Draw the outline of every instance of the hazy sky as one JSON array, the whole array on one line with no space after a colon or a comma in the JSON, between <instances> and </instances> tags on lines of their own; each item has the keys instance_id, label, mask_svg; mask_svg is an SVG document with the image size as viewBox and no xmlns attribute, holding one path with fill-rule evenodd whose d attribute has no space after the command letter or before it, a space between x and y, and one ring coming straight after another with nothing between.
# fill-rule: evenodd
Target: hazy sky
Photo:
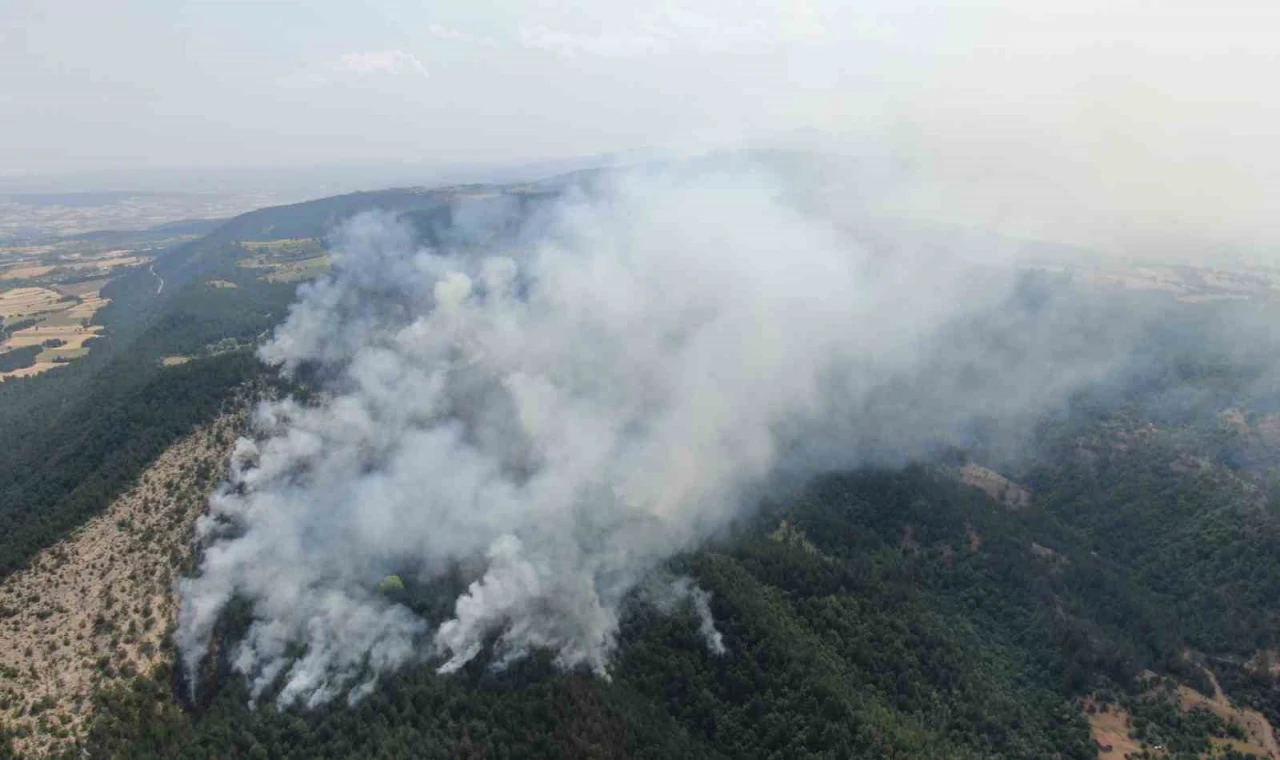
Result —
<instances>
[{"instance_id":1,"label":"hazy sky","mask_svg":"<svg viewBox=\"0 0 1280 760\"><path fill-rule=\"evenodd\" d=\"M434 162L542 159L657 146L695 148L767 140L892 156L928 177L913 202L958 213L955 189L973 186L971 213L1069 229L1110 214L1104 235L1124 237L1158 224L1196 234L1250 241L1271 235L1280 188L1275 135L1279 134L1280 4L1272 0L993 0L982 2L795 0L779 2L612 0L573 3L548 0L393 2L184 0L0 0L0 173L65 171L116 167L328 163L395 160Z\"/></svg>"}]
</instances>

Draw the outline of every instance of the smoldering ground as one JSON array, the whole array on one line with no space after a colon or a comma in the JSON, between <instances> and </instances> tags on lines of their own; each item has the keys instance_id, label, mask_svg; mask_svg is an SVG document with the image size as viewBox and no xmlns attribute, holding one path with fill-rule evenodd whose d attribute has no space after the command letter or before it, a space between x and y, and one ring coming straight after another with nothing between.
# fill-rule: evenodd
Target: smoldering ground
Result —
<instances>
[{"instance_id":1,"label":"smoldering ground","mask_svg":"<svg viewBox=\"0 0 1280 760\"><path fill-rule=\"evenodd\" d=\"M569 189L514 236L490 236L494 213L454 216L463 245L425 249L405 222L378 213L355 218L338 231L333 276L304 287L289 316L260 354L287 373L307 365L329 380L318 402L264 402L197 531L205 553L197 576L183 581L178 643L187 673L196 674L220 613L235 596L250 601L254 620L231 657L256 698L276 685L280 704L318 704L345 693L359 699L381 674L422 659L453 672L489 646L499 667L538 649L551 650L558 666L608 672L625 599L646 599L662 610L693 609L711 651L724 651L704 592L686 578L669 581L665 592L632 593L676 553L694 548L753 507L761 488L782 473L794 479L827 468L908 460L943 442L962 441L979 424L1010 439L1080 386L1104 375L1129 348L1137 330L1031 282L1005 262L928 248L868 246L851 226L800 211L767 173L740 168L685 172L640 169L599 180L588 192ZM474 569L474 578L446 619L424 620L377 589L387 575L411 570L425 583L459 567Z\"/></svg>"}]
</instances>

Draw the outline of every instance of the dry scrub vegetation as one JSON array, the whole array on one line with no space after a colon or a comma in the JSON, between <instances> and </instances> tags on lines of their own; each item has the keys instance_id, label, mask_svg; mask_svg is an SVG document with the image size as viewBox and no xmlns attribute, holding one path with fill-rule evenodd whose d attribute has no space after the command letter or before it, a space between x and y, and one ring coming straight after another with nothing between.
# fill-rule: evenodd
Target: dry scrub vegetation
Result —
<instances>
[{"instance_id":1,"label":"dry scrub vegetation","mask_svg":"<svg viewBox=\"0 0 1280 760\"><path fill-rule=\"evenodd\" d=\"M201 513L206 496L218 480L245 415L235 412L197 430L165 451L132 488L74 534L39 554L29 567L0 583L0 721L17 734L14 749L23 757L47 756L73 747L87 731L95 690L149 673L157 663L172 658L171 633L177 610L172 584L191 551L190 539L193 520Z\"/></svg>"},{"instance_id":2,"label":"dry scrub vegetation","mask_svg":"<svg viewBox=\"0 0 1280 760\"><path fill-rule=\"evenodd\" d=\"M1195 710L1205 710L1221 719L1223 724L1238 731L1237 737L1213 736L1209 738L1210 751L1200 757L1209 758L1220 757L1230 750L1250 757L1280 759L1280 749L1273 727L1261 713L1232 703L1220 686L1213 672L1205 667L1204 672L1213 688L1213 696L1206 695L1185 684L1174 685L1148 670L1142 676L1151 686L1143 696L1143 700L1163 700L1171 702L1185 714ZM1083 707L1100 760L1131 760L1142 757L1158 758L1169 756L1169 750L1162 745L1150 746L1133 734L1134 718L1123 706L1091 697L1083 702Z\"/></svg>"},{"instance_id":3,"label":"dry scrub vegetation","mask_svg":"<svg viewBox=\"0 0 1280 760\"><path fill-rule=\"evenodd\" d=\"M1126 710L1117 705L1100 704L1091 699L1086 702L1086 716L1088 720L1092 737L1097 747L1099 760L1125 760L1131 756L1136 757L1143 749L1143 745L1129 735L1129 727L1131 719Z\"/></svg>"},{"instance_id":4,"label":"dry scrub vegetation","mask_svg":"<svg viewBox=\"0 0 1280 760\"><path fill-rule=\"evenodd\" d=\"M992 470L975 464L968 464L961 469L960 478L963 483L981 489L993 500L1013 510L1023 509L1030 505L1031 494L1027 489Z\"/></svg>"},{"instance_id":5,"label":"dry scrub vegetation","mask_svg":"<svg viewBox=\"0 0 1280 760\"><path fill-rule=\"evenodd\" d=\"M1245 739L1213 739L1215 746L1233 749L1243 754L1274 759L1280 757L1280 747L1277 743L1273 728L1265 716L1254 710L1233 705L1224 693L1213 672L1206 668L1205 673L1213 687L1214 693L1212 697L1205 695L1186 685L1180 685L1177 690L1183 710L1202 708L1216 715L1229 725L1237 725L1242 731Z\"/></svg>"}]
</instances>

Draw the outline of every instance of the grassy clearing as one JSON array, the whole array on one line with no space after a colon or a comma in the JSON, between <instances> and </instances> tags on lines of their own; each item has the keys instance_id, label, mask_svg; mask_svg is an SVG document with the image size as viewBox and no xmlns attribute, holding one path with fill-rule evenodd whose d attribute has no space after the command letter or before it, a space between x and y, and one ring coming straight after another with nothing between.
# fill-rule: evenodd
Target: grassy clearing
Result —
<instances>
[{"instance_id":1,"label":"grassy clearing","mask_svg":"<svg viewBox=\"0 0 1280 760\"><path fill-rule=\"evenodd\" d=\"M329 271L331 262L323 241L313 238L271 241L247 241L240 244L249 255L236 263L239 267L259 271L257 278L276 283L300 282L321 276Z\"/></svg>"},{"instance_id":2,"label":"grassy clearing","mask_svg":"<svg viewBox=\"0 0 1280 760\"><path fill-rule=\"evenodd\" d=\"M1266 717L1254 710L1233 705L1224 693L1212 671L1204 669L1214 688L1214 694L1209 697L1188 686L1182 685L1178 687L1178 694L1182 708L1187 711L1197 708L1207 709L1228 724L1238 726L1245 734L1246 740L1220 739L1215 743L1220 746L1229 746L1240 752L1256 754L1262 757L1280 758L1280 746L1277 742L1274 730Z\"/></svg>"},{"instance_id":3,"label":"grassy clearing","mask_svg":"<svg viewBox=\"0 0 1280 760\"><path fill-rule=\"evenodd\" d=\"M301 252L305 251L318 252L323 250L323 243L315 238L290 238L267 241L244 241L240 243L245 249L253 253L267 253L272 254Z\"/></svg>"},{"instance_id":4,"label":"grassy clearing","mask_svg":"<svg viewBox=\"0 0 1280 760\"><path fill-rule=\"evenodd\" d=\"M312 258L289 261L278 261L257 257L238 262L238 266L250 269L263 270L257 277L272 282L298 282L322 276L330 270L331 262L329 256L318 256Z\"/></svg>"},{"instance_id":5,"label":"grassy clearing","mask_svg":"<svg viewBox=\"0 0 1280 760\"><path fill-rule=\"evenodd\" d=\"M292 262L278 266L266 279L271 282L299 282L317 278L327 274L331 268L330 259L326 256L296 262Z\"/></svg>"},{"instance_id":6,"label":"grassy clearing","mask_svg":"<svg viewBox=\"0 0 1280 760\"><path fill-rule=\"evenodd\" d=\"M1117 705L1106 706L1093 704L1094 712L1086 712L1092 738L1097 746L1099 760L1124 760L1132 755L1136 757L1144 748L1140 742L1130 737L1129 730L1131 719L1127 711Z\"/></svg>"},{"instance_id":7,"label":"grassy clearing","mask_svg":"<svg viewBox=\"0 0 1280 760\"><path fill-rule=\"evenodd\" d=\"M1141 697L1142 705L1161 704L1171 705L1185 716L1196 711L1206 711L1217 717L1226 728L1226 735L1217 732L1207 737L1207 752L1199 756L1206 758L1222 757L1229 751L1262 758L1280 758L1280 748L1277 744L1272 727L1264 716L1253 710L1233 704L1222 690L1212 672L1205 668L1205 673L1213 687L1213 696L1208 696L1185 684L1174 684L1147 670L1145 677L1150 688ZM1142 729L1143 713L1149 722L1153 715L1149 710L1113 703L1107 704L1091 696L1082 705L1100 760L1122 760L1141 757L1159 758L1169 756L1170 750L1165 745L1151 742L1151 723ZM1154 735L1174 738L1162 732L1169 730L1178 731L1166 723Z\"/></svg>"}]
</instances>

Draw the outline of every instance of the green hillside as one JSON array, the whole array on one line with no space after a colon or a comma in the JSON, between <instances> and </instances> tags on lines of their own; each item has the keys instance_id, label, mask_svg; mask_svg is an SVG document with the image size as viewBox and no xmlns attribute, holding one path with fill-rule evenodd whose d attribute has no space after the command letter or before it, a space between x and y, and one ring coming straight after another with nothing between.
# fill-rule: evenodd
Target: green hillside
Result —
<instances>
[{"instance_id":1,"label":"green hillside","mask_svg":"<svg viewBox=\"0 0 1280 760\"><path fill-rule=\"evenodd\" d=\"M252 212L226 222L199 239L162 251L150 270L140 266L108 283L102 294L112 301L93 318L107 329L88 357L38 377L0 382L0 536L0 578L21 567L31 555L100 510L167 445L215 412L236 386L263 373L250 351L259 339L284 317L299 281L267 277L271 270L241 266L255 254L243 241L311 240L321 247L335 224L359 212L376 209L400 211L425 234L446 230L457 190L428 191L409 189L363 193ZM174 355L196 359L180 366L162 366L161 359ZM237 287L215 287L210 281L230 282ZM165 282L157 294L157 275Z\"/></svg>"},{"instance_id":2,"label":"green hillside","mask_svg":"<svg viewBox=\"0 0 1280 760\"><path fill-rule=\"evenodd\" d=\"M482 655L452 677L425 661L397 673L352 707L339 700L311 711L247 705L247 684L229 668L230 651L248 624L246 607L233 605L221 623L214 675L194 701L179 698L185 678L170 667L95 696L97 715L81 757L166 758L654 757L1093 758L1089 709L1121 709L1153 757L1224 756L1240 729L1209 712L1175 707L1154 686L1162 677L1212 695L1207 666L1234 702L1280 722L1280 688L1266 664L1280 645L1280 395L1273 381L1268 306L1189 306L1153 327L1120 375L1074 398L1069 409L1043 420L1022 452L988 450L979 434L970 447L902 468L830 473L760 509L713 544L672 559L668 571L690 575L706 590L727 651L719 657L706 651L692 608L668 618L641 604L628 605L612 679L559 671L543 656L496 671ZM499 237L555 193L549 186L471 187L361 193L248 213L161 254L154 265L117 277L104 292L113 302L97 315L106 335L87 358L39 377L0 384L0 577L17 571L39 551L104 509L169 444L222 409L246 381L273 382L251 353L260 338L284 317L300 281L324 272L334 225L366 209L401 214L426 244L492 245L464 223L460 209L487 214L486 234ZM1029 493L1025 504L1012 505L963 482L969 463L997 469ZM442 589L409 584L393 591L411 608L438 622ZM1258 325L1257 352L1222 350L1222 331Z\"/></svg>"}]
</instances>

